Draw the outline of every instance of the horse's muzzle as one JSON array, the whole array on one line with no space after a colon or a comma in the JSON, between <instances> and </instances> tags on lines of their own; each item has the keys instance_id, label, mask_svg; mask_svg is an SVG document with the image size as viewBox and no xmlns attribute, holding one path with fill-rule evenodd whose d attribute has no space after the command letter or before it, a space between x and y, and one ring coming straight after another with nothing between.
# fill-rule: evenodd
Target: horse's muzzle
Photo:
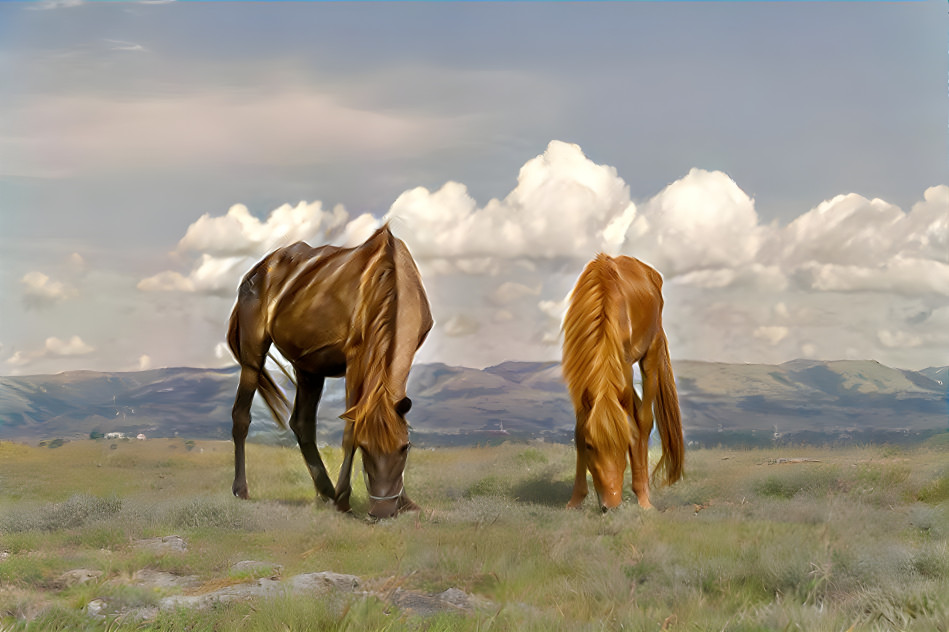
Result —
<instances>
[{"instance_id":1,"label":"horse's muzzle","mask_svg":"<svg viewBox=\"0 0 949 632\"><path fill-rule=\"evenodd\" d=\"M369 518L373 520L379 520L397 517L399 510L398 498L393 500L371 502L370 508L368 512Z\"/></svg>"}]
</instances>

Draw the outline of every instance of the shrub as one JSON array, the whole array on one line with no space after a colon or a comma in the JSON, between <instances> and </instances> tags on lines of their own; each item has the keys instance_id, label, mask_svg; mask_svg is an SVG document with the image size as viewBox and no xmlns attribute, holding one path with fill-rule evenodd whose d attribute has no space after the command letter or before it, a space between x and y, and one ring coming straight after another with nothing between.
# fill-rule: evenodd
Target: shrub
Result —
<instances>
[{"instance_id":1,"label":"shrub","mask_svg":"<svg viewBox=\"0 0 949 632\"><path fill-rule=\"evenodd\" d=\"M921 489L918 494L918 499L923 502L930 504L939 504L949 499L949 472L945 472L940 476L932 481Z\"/></svg>"},{"instance_id":2,"label":"shrub","mask_svg":"<svg viewBox=\"0 0 949 632\"><path fill-rule=\"evenodd\" d=\"M795 466L794 470L786 470L778 474L770 475L755 485L755 492L761 496L774 498L789 499L800 493L813 497L822 497L839 488L838 469L831 467L803 467Z\"/></svg>"},{"instance_id":3,"label":"shrub","mask_svg":"<svg viewBox=\"0 0 949 632\"><path fill-rule=\"evenodd\" d=\"M528 467L532 465L543 465L548 463L548 458L542 451L536 448L527 448L518 454L516 458L518 464Z\"/></svg>"},{"instance_id":4,"label":"shrub","mask_svg":"<svg viewBox=\"0 0 949 632\"><path fill-rule=\"evenodd\" d=\"M239 501L232 499L196 498L173 510L172 517L172 524L177 528L185 529L204 528L212 528L230 530L245 530L254 528L254 522L247 507L239 506Z\"/></svg>"},{"instance_id":5,"label":"shrub","mask_svg":"<svg viewBox=\"0 0 949 632\"><path fill-rule=\"evenodd\" d=\"M44 531L54 531L77 528L91 521L110 518L121 510L122 501L115 497L106 499L84 494L75 494L63 502L49 505L42 505L38 507L15 510L0 517L0 527L3 531L18 532L35 530Z\"/></svg>"},{"instance_id":6,"label":"shrub","mask_svg":"<svg viewBox=\"0 0 949 632\"><path fill-rule=\"evenodd\" d=\"M495 475L489 475L474 483L465 493L465 498L471 498L481 496L504 496L510 493L510 488L509 482Z\"/></svg>"}]
</instances>

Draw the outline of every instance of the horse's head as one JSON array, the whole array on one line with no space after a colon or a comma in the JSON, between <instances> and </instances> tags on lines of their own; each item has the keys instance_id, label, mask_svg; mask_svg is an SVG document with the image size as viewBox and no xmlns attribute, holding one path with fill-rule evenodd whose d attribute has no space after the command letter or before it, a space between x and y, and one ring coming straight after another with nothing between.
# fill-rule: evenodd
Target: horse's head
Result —
<instances>
[{"instance_id":1,"label":"horse's head","mask_svg":"<svg viewBox=\"0 0 949 632\"><path fill-rule=\"evenodd\" d=\"M407 497L404 488L404 470L411 445L408 434L408 426L404 421L404 416L411 407L411 400L405 397L396 404L396 412L403 421L394 431L394 436L383 445L378 442L363 441L359 443L361 452L366 486L370 504L368 514L373 518L387 518L394 517L401 511L419 510L418 506Z\"/></svg>"},{"instance_id":2,"label":"horse's head","mask_svg":"<svg viewBox=\"0 0 949 632\"><path fill-rule=\"evenodd\" d=\"M590 441L589 437L582 433L578 433L577 440L577 446L582 458L591 474L600 507L604 511L617 507L622 501L622 493L627 460L627 449L610 443L602 444Z\"/></svg>"}]
</instances>

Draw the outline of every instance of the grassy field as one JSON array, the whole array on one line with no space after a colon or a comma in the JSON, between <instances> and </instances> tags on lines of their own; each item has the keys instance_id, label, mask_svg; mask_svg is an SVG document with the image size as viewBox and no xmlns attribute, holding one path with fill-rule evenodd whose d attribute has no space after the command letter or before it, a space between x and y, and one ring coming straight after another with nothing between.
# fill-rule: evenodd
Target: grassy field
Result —
<instances>
[{"instance_id":1,"label":"grassy field","mask_svg":"<svg viewBox=\"0 0 949 632\"><path fill-rule=\"evenodd\" d=\"M581 511L566 511L575 459L570 446L536 443L477 448L415 449L409 459L405 487L425 511L376 524L338 514L317 501L298 450L249 445L248 474L252 501L231 498L232 454L230 443L176 441L74 441L53 449L0 442L0 630L30 630L949 630L949 447L936 441L912 450L877 447L836 450L804 447L754 451L699 450L688 453L686 480L654 493L655 511L643 512L631 502L603 516L590 498ZM317 600L280 596L197 610L162 610L141 621L118 615L119 610L152 606L162 594L122 580L145 568L197 578L194 587L166 589L194 594L241 580L230 569L240 560L256 560L282 568L282 576L322 571L353 574L372 586L434 594L452 587L478 598L481 605L472 612L443 612L422 616L373 596L336 596ZM162 553L135 546L138 540L174 534L188 543L186 552ZM63 587L61 576L72 569L88 569L102 574L86 583ZM367 504L357 465L354 507L363 517ZM96 619L88 613L94 600L103 600L112 609ZM323 451L332 473L339 469L339 450Z\"/></svg>"}]
</instances>

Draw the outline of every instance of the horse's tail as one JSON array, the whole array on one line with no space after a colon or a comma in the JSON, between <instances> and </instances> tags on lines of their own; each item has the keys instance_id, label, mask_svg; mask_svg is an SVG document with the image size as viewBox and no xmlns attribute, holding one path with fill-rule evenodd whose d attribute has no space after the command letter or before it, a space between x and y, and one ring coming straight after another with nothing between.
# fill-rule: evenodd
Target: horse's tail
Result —
<instances>
[{"instance_id":1,"label":"horse's tail","mask_svg":"<svg viewBox=\"0 0 949 632\"><path fill-rule=\"evenodd\" d=\"M599 254L583 271L572 293L563 324L564 336L562 370L576 411L589 411L586 423L588 440L599 446L610 446L622 450L628 449L631 436L626 405L631 399L624 357L620 312L622 306L617 288L619 277L615 262L607 255Z\"/></svg>"},{"instance_id":2,"label":"horse's tail","mask_svg":"<svg viewBox=\"0 0 949 632\"><path fill-rule=\"evenodd\" d=\"M286 428L286 421L290 412L290 403L281 388L276 384L264 365L266 360L262 359L259 367L254 367L257 371L257 378L256 389L261 395L275 422L282 428ZM235 358L243 369L245 361L241 353L240 316L241 305L239 296L238 302L232 311L228 325L227 342L230 349Z\"/></svg>"},{"instance_id":3,"label":"horse's tail","mask_svg":"<svg viewBox=\"0 0 949 632\"><path fill-rule=\"evenodd\" d=\"M397 416L388 378L393 353L397 310L397 292L394 237L386 224L375 232L359 249L367 249L370 253L359 282L358 299L355 307L351 332L346 346L347 358L346 385L350 407L341 417L353 422L356 441L372 442L384 453L396 449L395 431L399 420ZM366 421L370 416L373 420L373 430L368 429Z\"/></svg>"},{"instance_id":4,"label":"horse's tail","mask_svg":"<svg viewBox=\"0 0 949 632\"><path fill-rule=\"evenodd\" d=\"M662 444L662 454L653 474L657 477L661 477L664 483L671 485L682 477L684 460L684 440L679 403L665 333L660 330L659 369L658 381L659 385L656 404L656 424Z\"/></svg>"}]
</instances>

